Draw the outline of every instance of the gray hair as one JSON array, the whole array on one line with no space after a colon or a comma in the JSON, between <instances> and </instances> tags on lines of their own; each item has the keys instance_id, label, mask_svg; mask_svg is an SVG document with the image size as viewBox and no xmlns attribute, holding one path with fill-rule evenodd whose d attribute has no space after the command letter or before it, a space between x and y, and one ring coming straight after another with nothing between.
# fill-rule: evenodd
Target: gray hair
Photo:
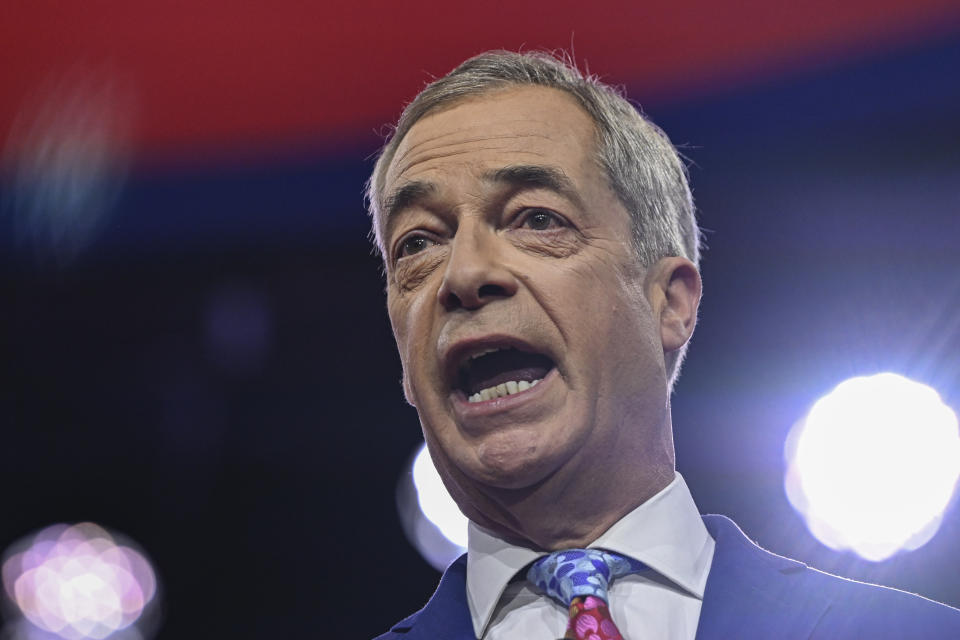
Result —
<instances>
[{"instance_id":1,"label":"gray hair","mask_svg":"<svg viewBox=\"0 0 960 640\"><path fill-rule=\"evenodd\" d=\"M490 51L468 59L448 74L428 84L403 111L397 124L379 155L366 189L368 211L372 219L372 237L378 250L385 255L381 229L385 175L399 144L415 123L430 112L469 97L516 85L532 85L558 89L574 97L595 122L598 160L608 178L612 189L632 218L632 245L641 264L648 266L665 256L682 256L699 266L700 236L685 167L666 134L634 108L619 89L601 82L596 76L583 74L570 62L545 52ZM670 354L666 364L671 388L677 375L684 350Z\"/></svg>"}]
</instances>

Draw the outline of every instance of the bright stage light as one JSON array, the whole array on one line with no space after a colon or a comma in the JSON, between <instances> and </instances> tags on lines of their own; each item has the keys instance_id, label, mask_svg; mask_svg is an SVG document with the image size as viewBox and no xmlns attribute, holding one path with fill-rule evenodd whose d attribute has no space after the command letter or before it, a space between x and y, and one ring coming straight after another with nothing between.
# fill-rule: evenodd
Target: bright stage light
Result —
<instances>
[{"instance_id":1,"label":"bright stage light","mask_svg":"<svg viewBox=\"0 0 960 640\"><path fill-rule=\"evenodd\" d=\"M936 532L960 474L960 442L957 417L932 388L890 372L846 380L816 403L804 419L796 424L787 438L785 488L791 503L804 517L812 534L825 544L837 550L850 549L869 560L880 561L902 550L912 550L924 545Z\"/></svg>"},{"instance_id":2,"label":"bright stage light","mask_svg":"<svg viewBox=\"0 0 960 640\"><path fill-rule=\"evenodd\" d=\"M434 465L425 445L418 452L413 465L413 479L418 495L418 502L425 516L438 527L445 537L457 546L466 547L468 522L447 491Z\"/></svg>"},{"instance_id":3,"label":"bright stage light","mask_svg":"<svg viewBox=\"0 0 960 640\"><path fill-rule=\"evenodd\" d=\"M430 564L439 570L443 570L453 560L465 552L467 543L467 520L445 488L424 444L418 450L398 484L397 499L398 509L405 533L410 541Z\"/></svg>"},{"instance_id":4,"label":"bright stage light","mask_svg":"<svg viewBox=\"0 0 960 640\"><path fill-rule=\"evenodd\" d=\"M131 546L118 544L110 533L91 522L74 525L53 525L18 545L19 550L6 553L2 573L6 595L24 617L12 623L8 630L15 639L59 638L74 640L114 638L118 640L144 637L135 625L157 593L156 578L148 560Z\"/></svg>"}]
</instances>

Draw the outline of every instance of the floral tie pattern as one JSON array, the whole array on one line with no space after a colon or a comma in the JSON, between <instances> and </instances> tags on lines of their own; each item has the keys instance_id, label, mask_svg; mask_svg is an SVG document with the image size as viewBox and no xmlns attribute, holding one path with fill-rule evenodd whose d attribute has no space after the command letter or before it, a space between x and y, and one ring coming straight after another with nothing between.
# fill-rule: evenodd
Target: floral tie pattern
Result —
<instances>
[{"instance_id":1,"label":"floral tie pattern","mask_svg":"<svg viewBox=\"0 0 960 640\"><path fill-rule=\"evenodd\" d=\"M552 598L568 608L569 622L564 638L572 640L624 640L613 622L609 612L607 590L612 579L640 571L646 568L644 564L629 558L598 549L574 549L554 552L537 560L528 571L527 579Z\"/></svg>"}]
</instances>

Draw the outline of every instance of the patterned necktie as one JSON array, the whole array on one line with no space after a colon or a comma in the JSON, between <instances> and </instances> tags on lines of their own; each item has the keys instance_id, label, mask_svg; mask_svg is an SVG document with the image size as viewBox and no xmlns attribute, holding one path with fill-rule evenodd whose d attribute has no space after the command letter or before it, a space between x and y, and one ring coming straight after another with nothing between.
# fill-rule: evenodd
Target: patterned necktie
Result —
<instances>
[{"instance_id":1,"label":"patterned necktie","mask_svg":"<svg viewBox=\"0 0 960 640\"><path fill-rule=\"evenodd\" d=\"M607 590L611 579L643 570L646 566L636 560L598 549L572 549L554 552L537 560L528 571L527 579L548 595L568 608L569 622L564 638L574 640L624 640L612 620L609 611Z\"/></svg>"}]
</instances>

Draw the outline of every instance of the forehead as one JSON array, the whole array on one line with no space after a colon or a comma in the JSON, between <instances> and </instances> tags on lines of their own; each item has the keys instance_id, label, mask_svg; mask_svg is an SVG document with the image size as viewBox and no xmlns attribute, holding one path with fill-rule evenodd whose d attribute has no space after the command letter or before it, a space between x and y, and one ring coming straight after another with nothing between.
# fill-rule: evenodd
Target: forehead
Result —
<instances>
[{"instance_id":1,"label":"forehead","mask_svg":"<svg viewBox=\"0 0 960 640\"><path fill-rule=\"evenodd\" d=\"M511 87L464 99L445 109L428 114L411 127L399 144L385 176L384 195L388 196L398 185L417 180L442 181L464 173L478 175L513 164L549 165L560 169L575 182L595 167L595 129L592 119L573 97L559 90L543 87Z\"/></svg>"}]
</instances>

